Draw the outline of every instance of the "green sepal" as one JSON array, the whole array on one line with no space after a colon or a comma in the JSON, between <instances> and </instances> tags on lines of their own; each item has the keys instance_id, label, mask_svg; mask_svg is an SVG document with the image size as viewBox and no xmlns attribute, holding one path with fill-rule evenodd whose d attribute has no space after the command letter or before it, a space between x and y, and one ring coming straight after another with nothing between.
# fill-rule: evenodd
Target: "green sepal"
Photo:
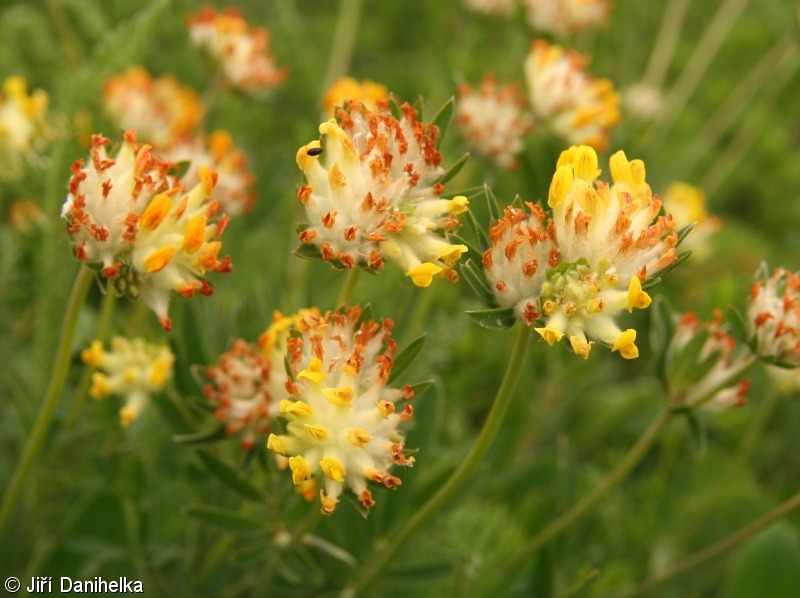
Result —
<instances>
[{"instance_id":1,"label":"green sepal","mask_svg":"<svg viewBox=\"0 0 800 598\"><path fill-rule=\"evenodd\" d=\"M675 322L672 308L668 301L662 296L657 296L653 302L651 309L651 319L652 325L650 335L651 344L654 354L657 355L655 366L655 374L665 388L668 386L668 379L666 369L667 355L669 346L675 330Z\"/></svg>"},{"instance_id":2,"label":"green sepal","mask_svg":"<svg viewBox=\"0 0 800 598\"><path fill-rule=\"evenodd\" d=\"M479 255L482 255L492 245L488 236L480 226L477 221L474 215L471 211L467 211L465 220L471 230L479 245L480 250Z\"/></svg>"},{"instance_id":3,"label":"green sepal","mask_svg":"<svg viewBox=\"0 0 800 598\"><path fill-rule=\"evenodd\" d=\"M726 316L731 335L739 341L748 345L750 344L750 340L748 337L747 326L741 313L734 305L728 305L726 312Z\"/></svg>"},{"instance_id":4,"label":"green sepal","mask_svg":"<svg viewBox=\"0 0 800 598\"><path fill-rule=\"evenodd\" d=\"M451 96L442 106L432 120L431 125L436 126L439 132L439 135L437 139L437 147L446 133L449 127L455 107L455 99Z\"/></svg>"},{"instance_id":5,"label":"green sepal","mask_svg":"<svg viewBox=\"0 0 800 598\"><path fill-rule=\"evenodd\" d=\"M484 305L491 309L499 308L493 293L483 274L483 270L475 264L471 258L459 264L460 271L463 277Z\"/></svg>"},{"instance_id":6,"label":"green sepal","mask_svg":"<svg viewBox=\"0 0 800 598\"><path fill-rule=\"evenodd\" d=\"M393 367L387 383L390 384L406 371L420 352L425 342L426 334L422 334L411 342L394 357Z\"/></svg>"},{"instance_id":7,"label":"green sepal","mask_svg":"<svg viewBox=\"0 0 800 598\"><path fill-rule=\"evenodd\" d=\"M450 166L448 170L433 182L437 183L445 184L458 174L468 160L470 156L469 152L466 152L455 162Z\"/></svg>"},{"instance_id":8,"label":"green sepal","mask_svg":"<svg viewBox=\"0 0 800 598\"><path fill-rule=\"evenodd\" d=\"M784 369L794 369L798 367L796 363L788 361L781 360L774 356L768 355L759 356L759 360L763 363L774 366Z\"/></svg>"},{"instance_id":9,"label":"green sepal","mask_svg":"<svg viewBox=\"0 0 800 598\"><path fill-rule=\"evenodd\" d=\"M253 486L241 476L235 468L215 455L203 449L197 451L197 455L209 471L230 488L246 498L259 502L263 502L265 494Z\"/></svg>"},{"instance_id":10,"label":"green sepal","mask_svg":"<svg viewBox=\"0 0 800 598\"><path fill-rule=\"evenodd\" d=\"M498 221L502 216L502 211L493 192L488 184L484 184L484 195L485 195L489 212L492 222Z\"/></svg>"},{"instance_id":11,"label":"green sepal","mask_svg":"<svg viewBox=\"0 0 800 598\"><path fill-rule=\"evenodd\" d=\"M694 229L698 222L693 222L688 225L680 230L678 233L677 247L681 244L689 233Z\"/></svg>"},{"instance_id":12,"label":"green sepal","mask_svg":"<svg viewBox=\"0 0 800 598\"><path fill-rule=\"evenodd\" d=\"M190 504L182 507L180 510L184 515L191 517L205 523L226 529L233 532L263 532L268 531L263 521L255 518L244 515L238 512L216 506L200 504Z\"/></svg>"},{"instance_id":13,"label":"green sepal","mask_svg":"<svg viewBox=\"0 0 800 598\"><path fill-rule=\"evenodd\" d=\"M466 311L466 314L476 323L484 328L493 329L504 329L511 328L516 321L516 317L512 308L496 308L492 309Z\"/></svg>"}]
</instances>

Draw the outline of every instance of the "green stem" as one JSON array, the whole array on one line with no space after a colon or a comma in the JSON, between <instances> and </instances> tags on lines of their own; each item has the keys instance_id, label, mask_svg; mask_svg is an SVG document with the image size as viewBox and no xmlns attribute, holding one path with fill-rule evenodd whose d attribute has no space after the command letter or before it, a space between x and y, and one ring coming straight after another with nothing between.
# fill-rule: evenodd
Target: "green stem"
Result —
<instances>
[{"instance_id":1,"label":"green stem","mask_svg":"<svg viewBox=\"0 0 800 598\"><path fill-rule=\"evenodd\" d=\"M357 285L360 269L359 267L354 267L349 270L339 296L336 302L336 309L346 306L351 302L353 294Z\"/></svg>"},{"instance_id":2,"label":"green stem","mask_svg":"<svg viewBox=\"0 0 800 598\"><path fill-rule=\"evenodd\" d=\"M20 459L7 487L0 510L0 536L1 538L12 513L27 474L46 436L55 412L70 370L72 345L78 317L94 277L94 272L87 267L81 266L72 288L63 322L55 360L48 388L32 430L28 438Z\"/></svg>"},{"instance_id":3,"label":"green stem","mask_svg":"<svg viewBox=\"0 0 800 598\"><path fill-rule=\"evenodd\" d=\"M664 80L675 51L681 33L685 15L689 0L670 0L665 9L661 21L661 25L648 62L642 81L655 88L660 88Z\"/></svg>"},{"instance_id":4,"label":"green stem","mask_svg":"<svg viewBox=\"0 0 800 598\"><path fill-rule=\"evenodd\" d=\"M648 452L662 430L671 419L672 413L671 409L665 408L650 425L602 484L598 486L571 509L559 517L539 533L513 557L504 566L505 571L509 572L522 565L529 556L576 521L580 519L601 501L608 493L619 485L625 479Z\"/></svg>"},{"instance_id":5,"label":"green stem","mask_svg":"<svg viewBox=\"0 0 800 598\"><path fill-rule=\"evenodd\" d=\"M355 581L341 592L343 597L351 598L356 596L367 588L417 530L447 503L474 473L481 463L496 437L513 397L524 363L531 337L531 330L526 326L519 324L520 330L504 376L484 425L475 443L466 457L434 495L404 523L399 531L388 539L381 539L377 544L382 547L376 551L373 558L361 570Z\"/></svg>"},{"instance_id":6,"label":"green stem","mask_svg":"<svg viewBox=\"0 0 800 598\"><path fill-rule=\"evenodd\" d=\"M341 0L336 27L322 88L321 97L332 83L347 73L351 61L357 33L359 29L359 24L362 0Z\"/></svg>"},{"instance_id":7,"label":"green stem","mask_svg":"<svg viewBox=\"0 0 800 598\"><path fill-rule=\"evenodd\" d=\"M699 566L727 552L783 517L800 507L800 493L798 493L765 515L699 552L678 562L661 574L645 581L635 588L616 597L617 598L632 598L643 594L670 581Z\"/></svg>"}]
</instances>

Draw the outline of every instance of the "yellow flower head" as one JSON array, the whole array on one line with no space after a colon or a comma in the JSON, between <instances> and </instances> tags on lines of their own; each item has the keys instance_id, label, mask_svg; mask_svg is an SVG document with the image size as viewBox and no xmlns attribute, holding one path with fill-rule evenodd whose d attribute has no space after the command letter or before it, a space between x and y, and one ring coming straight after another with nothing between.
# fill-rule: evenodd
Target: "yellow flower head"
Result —
<instances>
[{"instance_id":1,"label":"yellow flower head","mask_svg":"<svg viewBox=\"0 0 800 598\"><path fill-rule=\"evenodd\" d=\"M536 125L541 124L569 143L587 145L599 150L605 149L612 128L620 122L619 97L609 79L597 79L585 71L586 60L579 54L548 43L540 38L533 43L524 65L529 97Z\"/></svg>"},{"instance_id":2,"label":"yellow flower head","mask_svg":"<svg viewBox=\"0 0 800 598\"><path fill-rule=\"evenodd\" d=\"M203 117L203 108L199 96L192 90L183 86L170 74L154 78L143 67L133 66L121 74L108 79L103 86L102 97L104 109L122 130L135 130L140 140L147 142L160 149L167 148L186 138Z\"/></svg>"},{"instance_id":3,"label":"yellow flower head","mask_svg":"<svg viewBox=\"0 0 800 598\"><path fill-rule=\"evenodd\" d=\"M207 6L197 13L187 18L187 25L192 43L203 51L218 66L219 74L226 83L246 93L255 95L267 92L284 81L288 74L288 69L278 68L270 50L270 34L265 28L250 28L237 9L230 7L220 12Z\"/></svg>"},{"instance_id":4,"label":"yellow flower head","mask_svg":"<svg viewBox=\"0 0 800 598\"><path fill-rule=\"evenodd\" d=\"M10 77L4 80L0 97L0 161L4 165L0 175L0 180L12 180L21 176L25 158L30 157L37 148L45 142L50 134L45 120L48 103L48 95L42 90L37 90L29 95L26 81L21 77Z\"/></svg>"},{"instance_id":5,"label":"yellow flower head","mask_svg":"<svg viewBox=\"0 0 800 598\"><path fill-rule=\"evenodd\" d=\"M214 291L204 276L210 272L229 272L232 264L227 257L220 259L221 242L217 240L227 226L227 215L216 221L218 203L210 198L218 175L203 166L198 170L200 181L187 194L169 174L171 164L151 154L149 146L136 144L135 133L125 132L123 143L114 159L105 151L109 140L99 135L93 136L89 165L80 159L73 164L68 197L62 211L75 247L75 257L90 265L98 264L104 277L114 279L118 290L142 299L156 314L166 331L172 326L167 311L171 291L188 298L197 293L208 295Z\"/></svg>"},{"instance_id":6,"label":"yellow flower head","mask_svg":"<svg viewBox=\"0 0 800 598\"><path fill-rule=\"evenodd\" d=\"M335 116L336 109L345 106L349 100L355 100L359 102L368 110L372 112L377 112L379 102L390 100L389 90L385 85L368 80L360 81L348 76L339 79L331 85L325 93L323 99L323 110L325 114Z\"/></svg>"},{"instance_id":7,"label":"yellow flower head","mask_svg":"<svg viewBox=\"0 0 800 598\"><path fill-rule=\"evenodd\" d=\"M474 89L468 84L462 84L458 90L458 102L456 110L456 119L461 135L470 149L492 161L501 168L512 169L518 166L515 156L523 150L523 138L531 129L530 117L525 111L525 100L517 87L511 83L498 87L493 76L487 74L479 88Z\"/></svg>"},{"instance_id":8,"label":"yellow flower head","mask_svg":"<svg viewBox=\"0 0 800 598\"><path fill-rule=\"evenodd\" d=\"M574 36L583 31L605 26L610 10L610 0L522 0L522 4L526 12L527 20L531 27L538 31L550 33L563 37Z\"/></svg>"},{"instance_id":9,"label":"yellow flower head","mask_svg":"<svg viewBox=\"0 0 800 598\"><path fill-rule=\"evenodd\" d=\"M297 325L301 335L287 340L288 358L293 377L286 385L291 397L280 402L279 409L287 423L285 435L270 434L266 447L279 454L288 457L294 483L299 485L313 479L319 488L323 514L332 514L343 491L348 487L367 509L376 503L368 486L371 481L394 489L401 481L387 471L392 465L411 466L414 459L406 454L398 424L411 418L413 411L408 401L413 395L410 385L396 390L386 386L391 372L396 345L391 338L392 321L387 319L377 322L363 320L361 308L356 307L342 312L328 312L321 316L307 313Z\"/></svg>"},{"instance_id":10,"label":"yellow flower head","mask_svg":"<svg viewBox=\"0 0 800 598\"><path fill-rule=\"evenodd\" d=\"M749 305L747 314L750 332L755 338L758 355L780 362L800 367L800 276L781 268L776 268L770 277L759 278L751 288Z\"/></svg>"},{"instance_id":11,"label":"yellow flower head","mask_svg":"<svg viewBox=\"0 0 800 598\"><path fill-rule=\"evenodd\" d=\"M338 110L338 120L332 119L319 125L320 137L297 150L296 161L308 181L298 190L298 198L305 208L309 226L299 234L303 242L318 247L322 258L340 267L351 268L360 265L376 269L382 268L386 259L395 263L419 286L427 286L435 276L457 279L453 265L468 248L463 245L454 245L445 240L442 233L459 226L456 215L466 210L467 200L462 195L451 199L440 198L445 188L437 180L444 172L440 165L441 157L436 148L438 128L417 122L417 112L409 104L403 104L401 118L394 118L387 103L381 103L374 114L357 101L349 101L346 109Z\"/></svg>"},{"instance_id":12,"label":"yellow flower head","mask_svg":"<svg viewBox=\"0 0 800 598\"><path fill-rule=\"evenodd\" d=\"M258 348L241 339L235 340L231 350L221 355L218 363L205 369L209 383L205 385L204 394L207 400L216 406L215 417L226 424L227 435L240 434L240 445L243 450L253 450L258 439L267 435L272 429L272 421L279 413L278 404L288 396L285 387L287 378L282 357L278 360L270 359L261 353Z\"/></svg>"},{"instance_id":13,"label":"yellow flower head","mask_svg":"<svg viewBox=\"0 0 800 598\"><path fill-rule=\"evenodd\" d=\"M160 392L172 376L174 357L171 351L165 346L150 344L140 338L129 339L122 337L115 337L111 342L110 350L106 351L100 341L95 341L80 355L86 364L101 371L94 372L90 394L93 398L101 399L113 394L121 395L126 400L120 411L121 424L126 427L136 420L149 401L151 395Z\"/></svg>"}]
</instances>

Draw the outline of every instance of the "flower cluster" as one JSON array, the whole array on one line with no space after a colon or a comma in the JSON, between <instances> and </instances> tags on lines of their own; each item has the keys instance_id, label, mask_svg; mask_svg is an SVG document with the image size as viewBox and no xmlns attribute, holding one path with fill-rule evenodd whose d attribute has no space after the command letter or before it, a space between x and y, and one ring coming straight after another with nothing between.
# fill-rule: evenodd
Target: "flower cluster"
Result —
<instances>
[{"instance_id":1,"label":"flower cluster","mask_svg":"<svg viewBox=\"0 0 800 598\"><path fill-rule=\"evenodd\" d=\"M610 9L610 0L521 0L531 27L538 31L550 33L559 36L573 36L585 30L597 28L605 25Z\"/></svg>"},{"instance_id":2,"label":"flower cluster","mask_svg":"<svg viewBox=\"0 0 800 598\"><path fill-rule=\"evenodd\" d=\"M628 161L623 151L615 152L610 161L613 185L596 180L600 173L596 152L588 146L572 147L561 153L550 188L548 204L552 211L552 219L546 221L544 210L538 205L528 204L530 215L517 208L509 208L491 231L492 246L484 255L484 268L500 305L514 308L516 315L530 325L542 318L545 324L534 329L551 345L567 336L575 353L587 359L594 339L603 342L626 358L638 357L635 329L620 330L614 321L619 311L650 306L651 299L641 286L644 281L675 262L678 237L671 217L660 216L661 202L653 196L645 180L644 164L639 160Z\"/></svg>"},{"instance_id":3,"label":"flower cluster","mask_svg":"<svg viewBox=\"0 0 800 598\"><path fill-rule=\"evenodd\" d=\"M748 319L751 334L755 339L756 352L760 356L780 364L795 367L800 366L800 300L800 276L781 268L776 268L771 276L759 278L751 287L748 311Z\"/></svg>"},{"instance_id":4,"label":"flower cluster","mask_svg":"<svg viewBox=\"0 0 800 598\"><path fill-rule=\"evenodd\" d=\"M108 79L103 86L102 97L104 109L122 130L135 130L139 139L161 149L166 148L185 138L198 125L203 115L203 107L199 97L193 90L183 86L171 75L165 75L154 79L147 70L139 66L133 66L121 74Z\"/></svg>"},{"instance_id":5,"label":"flower cluster","mask_svg":"<svg viewBox=\"0 0 800 598\"><path fill-rule=\"evenodd\" d=\"M38 140L43 140L47 133L45 118L48 102L48 95L40 89L28 94L26 81L20 77L8 77L3 83L2 94L0 94L0 161L3 165L0 180L7 178L13 179L18 176L23 163L22 158L33 150Z\"/></svg>"},{"instance_id":6,"label":"flower cluster","mask_svg":"<svg viewBox=\"0 0 800 598\"><path fill-rule=\"evenodd\" d=\"M554 134L572 144L585 144L600 151L606 148L611 129L620 122L619 97L609 79L596 79L585 71L586 61L583 56L573 51L566 51L559 46L550 44L544 40L538 38L533 43L524 65L526 79L535 122L549 128Z\"/></svg>"},{"instance_id":7,"label":"flower cluster","mask_svg":"<svg viewBox=\"0 0 800 598\"><path fill-rule=\"evenodd\" d=\"M204 167L198 173L201 181L186 194L168 174L173 165L151 154L149 146L137 144L135 134L128 131L115 158L110 158L105 150L109 140L99 135L93 136L89 165L80 159L73 164L68 197L61 214L67 219L77 258L89 265L99 264L101 274L114 281L118 290L141 299L155 312L164 328L169 331L172 323L167 314L170 293L174 291L188 298L197 293L208 295L214 290L204 276L209 272L228 272L231 268L230 258L219 259L221 243L218 239L227 225L226 215L212 223L218 209L218 203L210 198L218 175Z\"/></svg>"},{"instance_id":8,"label":"flower cluster","mask_svg":"<svg viewBox=\"0 0 800 598\"><path fill-rule=\"evenodd\" d=\"M95 399L105 398L112 394L123 395L126 403L120 410L120 422L125 428L135 421L146 406L152 394L160 392L172 376L174 356L167 347L148 343L140 338L129 339L122 337L114 337L109 351L104 350L102 341L94 340L89 348L80 353L85 364L104 371L93 373L90 394Z\"/></svg>"},{"instance_id":9,"label":"flower cluster","mask_svg":"<svg viewBox=\"0 0 800 598\"><path fill-rule=\"evenodd\" d=\"M219 13L210 7L206 7L186 20L191 42L197 47L203 50L218 68L221 77L229 84L247 94L258 94L269 90L283 82L289 73L286 69L277 67L269 48L270 36L265 28L250 28L237 9L230 7Z\"/></svg>"},{"instance_id":10,"label":"flower cluster","mask_svg":"<svg viewBox=\"0 0 800 598\"><path fill-rule=\"evenodd\" d=\"M340 267L351 268L360 265L376 269L383 268L385 258L396 263L417 286L428 286L436 275L455 280L454 264L468 248L463 245L454 245L444 239L441 234L460 225L454 215L465 212L468 203L466 197L440 198L445 189L438 180L444 172L440 165L441 157L436 148L438 128L417 121L417 111L408 104L403 104L400 118L394 118L387 103L381 101L377 112L368 111L359 101L349 101L347 108L338 111L338 121L333 119L319 125L321 139L310 142L297 150L296 161L308 181L298 190L298 198L305 208L310 223L300 234L301 242L318 246L322 258Z\"/></svg>"},{"instance_id":11,"label":"flower cluster","mask_svg":"<svg viewBox=\"0 0 800 598\"><path fill-rule=\"evenodd\" d=\"M286 384L291 397L280 402L279 409L287 424L285 434L270 434L267 447L280 455L287 456L294 483L300 485L314 479L319 486L323 514L333 513L345 488L352 490L366 509L376 504L367 483L373 482L393 489L401 482L387 470L393 465L411 466L415 458L407 455L398 424L411 418L413 410L408 401L415 394L408 384L401 389L387 388L397 346L391 338L393 322L387 319L377 322L363 318L362 310L357 307L338 312L328 312L322 316L307 314L297 325L302 335L288 339L288 359L293 378Z\"/></svg>"},{"instance_id":12,"label":"flower cluster","mask_svg":"<svg viewBox=\"0 0 800 598\"><path fill-rule=\"evenodd\" d=\"M459 99L456 111L456 118L461 134L468 146L479 154L486 157L502 168L514 168L518 165L514 157L523 149L523 136L531 130L530 118L524 111L525 102L524 98L516 86L510 83L499 87L493 76L487 75L478 89L474 89L468 84L462 84L457 91Z\"/></svg>"},{"instance_id":13,"label":"flower cluster","mask_svg":"<svg viewBox=\"0 0 800 598\"><path fill-rule=\"evenodd\" d=\"M236 148L230 134L223 130L216 130L210 136L200 135L182 142L163 152L163 157L171 162L180 164L188 161L188 168L181 178L181 184L185 187L191 187L201 182L200 171L205 167L218 173L219 177L215 188L220 207L227 215L234 216L247 213L252 210L256 200L256 195L253 189L255 177L248 167L248 161L245 153Z\"/></svg>"},{"instance_id":14,"label":"flower cluster","mask_svg":"<svg viewBox=\"0 0 800 598\"><path fill-rule=\"evenodd\" d=\"M328 115L335 115L336 109L345 106L348 100L355 100L361 103L368 110L375 113L378 109L378 102L390 100L390 94L385 85L368 80L359 81L351 77L343 77L332 84L325 93L323 99L323 112Z\"/></svg>"},{"instance_id":15,"label":"flower cluster","mask_svg":"<svg viewBox=\"0 0 800 598\"><path fill-rule=\"evenodd\" d=\"M714 320L707 322L700 321L694 313L687 313L680 317L667 351L667 362L666 367L671 385L681 385L680 394L676 398L681 405L716 410L745 405L750 382L748 378L741 378L741 373L748 360L748 355L731 335L723 330L721 324L721 314L717 314ZM691 347L692 341L701 335L706 338L699 350ZM692 353L688 358L683 354L688 351Z\"/></svg>"}]
</instances>

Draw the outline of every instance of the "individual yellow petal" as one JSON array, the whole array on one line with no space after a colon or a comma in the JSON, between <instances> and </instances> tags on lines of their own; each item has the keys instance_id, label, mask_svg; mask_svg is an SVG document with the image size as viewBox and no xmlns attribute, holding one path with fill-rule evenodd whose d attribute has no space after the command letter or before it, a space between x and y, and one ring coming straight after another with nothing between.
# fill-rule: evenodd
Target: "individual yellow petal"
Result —
<instances>
[{"instance_id":1,"label":"individual yellow petal","mask_svg":"<svg viewBox=\"0 0 800 598\"><path fill-rule=\"evenodd\" d=\"M365 430L358 428L349 428L347 431L347 438L350 443L354 445L362 448L371 441L372 437Z\"/></svg>"},{"instance_id":2,"label":"individual yellow petal","mask_svg":"<svg viewBox=\"0 0 800 598\"><path fill-rule=\"evenodd\" d=\"M155 229L161 224L168 214L172 206L172 200L167 194L159 194L152 199L143 213L138 222L139 228L151 230Z\"/></svg>"},{"instance_id":3,"label":"individual yellow petal","mask_svg":"<svg viewBox=\"0 0 800 598\"><path fill-rule=\"evenodd\" d=\"M322 371L322 362L319 358L315 357L310 362L308 368L298 373L297 378L300 379L307 379L315 383L321 383L326 378L327 374Z\"/></svg>"},{"instance_id":4,"label":"individual yellow petal","mask_svg":"<svg viewBox=\"0 0 800 598\"><path fill-rule=\"evenodd\" d=\"M172 361L169 359L157 359L152 365L148 379L149 384L154 387L160 388L164 386L169 375L172 369Z\"/></svg>"},{"instance_id":5,"label":"individual yellow petal","mask_svg":"<svg viewBox=\"0 0 800 598\"><path fill-rule=\"evenodd\" d=\"M300 484L311 477L311 472L307 463L303 457L298 455L289 458L288 462L292 473L292 479L294 484Z\"/></svg>"},{"instance_id":6,"label":"individual yellow petal","mask_svg":"<svg viewBox=\"0 0 800 598\"><path fill-rule=\"evenodd\" d=\"M572 164L575 177L588 182L594 181L600 173L598 166L598 158L595 150L591 147L585 145L581 145L576 148L573 155L573 160Z\"/></svg>"},{"instance_id":7,"label":"individual yellow petal","mask_svg":"<svg viewBox=\"0 0 800 598\"><path fill-rule=\"evenodd\" d=\"M134 422L138 419L139 411L129 406L125 406L119 410L120 422L123 428L127 428Z\"/></svg>"},{"instance_id":8,"label":"individual yellow petal","mask_svg":"<svg viewBox=\"0 0 800 598\"><path fill-rule=\"evenodd\" d=\"M169 264L174 257L177 251L173 246L163 246L144 259L144 265L148 272L152 274L160 271Z\"/></svg>"},{"instance_id":9,"label":"individual yellow petal","mask_svg":"<svg viewBox=\"0 0 800 598\"><path fill-rule=\"evenodd\" d=\"M314 163L316 163L321 152L321 145L319 140L315 140L301 147L296 154L296 162L300 168L304 173L308 171Z\"/></svg>"},{"instance_id":10,"label":"individual yellow petal","mask_svg":"<svg viewBox=\"0 0 800 598\"><path fill-rule=\"evenodd\" d=\"M461 258L462 254L468 252L468 247L465 245L450 245L449 248L445 248L443 252L436 256L438 259L442 259L446 263L451 265L456 262Z\"/></svg>"},{"instance_id":11,"label":"individual yellow petal","mask_svg":"<svg viewBox=\"0 0 800 598\"><path fill-rule=\"evenodd\" d=\"M107 397L111 394L109 379L105 374L98 372L94 372L92 375L92 385L90 391L90 395L92 398L99 399Z\"/></svg>"},{"instance_id":12,"label":"individual yellow petal","mask_svg":"<svg viewBox=\"0 0 800 598\"><path fill-rule=\"evenodd\" d=\"M558 330L552 328L546 327L534 328L534 329L551 347L556 342L560 341L563 337L564 333Z\"/></svg>"},{"instance_id":13,"label":"individual yellow petal","mask_svg":"<svg viewBox=\"0 0 800 598\"><path fill-rule=\"evenodd\" d=\"M412 268L406 272L406 276L410 277L415 285L419 287L428 287L431 283L434 276L442 272L443 268L432 263L426 262Z\"/></svg>"},{"instance_id":14,"label":"individual yellow petal","mask_svg":"<svg viewBox=\"0 0 800 598\"><path fill-rule=\"evenodd\" d=\"M619 351L621 356L626 359L633 359L639 356L638 348L636 346L634 342L636 338L636 331L633 329L626 329L618 338L610 350L615 351Z\"/></svg>"},{"instance_id":15,"label":"individual yellow petal","mask_svg":"<svg viewBox=\"0 0 800 598\"><path fill-rule=\"evenodd\" d=\"M85 349L81 352L81 359L86 364L97 368L100 364L104 353L103 348L103 343L98 340L94 340L91 344L89 348Z\"/></svg>"},{"instance_id":16,"label":"individual yellow petal","mask_svg":"<svg viewBox=\"0 0 800 598\"><path fill-rule=\"evenodd\" d=\"M344 482L344 477L346 473L344 466L335 458L326 454L320 462L320 466L324 474L330 479L337 482Z\"/></svg>"},{"instance_id":17,"label":"individual yellow petal","mask_svg":"<svg viewBox=\"0 0 800 598\"><path fill-rule=\"evenodd\" d=\"M572 166L566 163L565 165L558 167L553 177L550 187L548 198L548 206L554 209L561 205L566 197L568 192L572 185L574 178Z\"/></svg>"},{"instance_id":18,"label":"individual yellow petal","mask_svg":"<svg viewBox=\"0 0 800 598\"><path fill-rule=\"evenodd\" d=\"M466 212L468 209L469 201L466 196L457 196L450 199L449 205L450 213L456 215Z\"/></svg>"},{"instance_id":19,"label":"individual yellow petal","mask_svg":"<svg viewBox=\"0 0 800 598\"><path fill-rule=\"evenodd\" d=\"M184 252L191 254L198 250L205 241L206 226L207 222L206 216L201 214L194 217L188 222L185 230L182 248Z\"/></svg>"},{"instance_id":20,"label":"individual yellow petal","mask_svg":"<svg viewBox=\"0 0 800 598\"><path fill-rule=\"evenodd\" d=\"M322 392L326 399L332 404L343 407L350 407L355 394L354 387L346 386L345 387L335 388L323 388Z\"/></svg>"},{"instance_id":21,"label":"individual yellow petal","mask_svg":"<svg viewBox=\"0 0 800 598\"><path fill-rule=\"evenodd\" d=\"M275 434L271 433L267 440L267 448L272 451L281 455L286 455L286 448L282 437Z\"/></svg>"},{"instance_id":22,"label":"individual yellow petal","mask_svg":"<svg viewBox=\"0 0 800 598\"><path fill-rule=\"evenodd\" d=\"M587 342L585 338L581 338L577 336L571 336L569 340L575 354L587 359L590 353L591 349L591 342Z\"/></svg>"},{"instance_id":23,"label":"individual yellow petal","mask_svg":"<svg viewBox=\"0 0 800 598\"><path fill-rule=\"evenodd\" d=\"M314 425L306 424L305 427L309 433L315 440L322 441L326 439L328 435L327 430L323 427L318 425Z\"/></svg>"},{"instance_id":24,"label":"individual yellow petal","mask_svg":"<svg viewBox=\"0 0 800 598\"><path fill-rule=\"evenodd\" d=\"M645 309L652 303L652 299L649 294L642 290L641 280L635 275L631 280L628 291L628 310L631 314L634 308Z\"/></svg>"},{"instance_id":25,"label":"individual yellow petal","mask_svg":"<svg viewBox=\"0 0 800 598\"><path fill-rule=\"evenodd\" d=\"M329 515L333 513L339 501L338 498L329 497L325 495L321 489L320 496L322 504L323 505L321 510L324 515Z\"/></svg>"},{"instance_id":26,"label":"individual yellow petal","mask_svg":"<svg viewBox=\"0 0 800 598\"><path fill-rule=\"evenodd\" d=\"M293 415L297 417L305 417L310 416L313 412L312 407L303 401L293 401L289 399L283 399L279 404L279 412L281 413Z\"/></svg>"}]
</instances>

